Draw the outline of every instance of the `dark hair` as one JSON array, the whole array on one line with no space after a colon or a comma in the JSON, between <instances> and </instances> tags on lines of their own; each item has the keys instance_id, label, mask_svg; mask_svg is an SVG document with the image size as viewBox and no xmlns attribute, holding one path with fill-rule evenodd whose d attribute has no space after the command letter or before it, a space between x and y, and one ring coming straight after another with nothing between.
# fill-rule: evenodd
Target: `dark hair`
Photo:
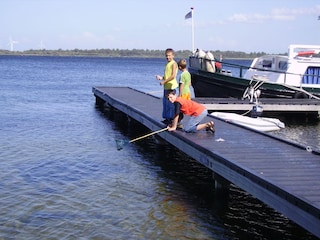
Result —
<instances>
[{"instance_id":1,"label":"dark hair","mask_svg":"<svg viewBox=\"0 0 320 240\"><path fill-rule=\"evenodd\" d=\"M171 48L167 48L165 51L165 53L172 52L174 54L175 53L173 49Z\"/></svg>"},{"instance_id":2,"label":"dark hair","mask_svg":"<svg viewBox=\"0 0 320 240\"><path fill-rule=\"evenodd\" d=\"M167 94L166 95L167 97L171 94L175 95L176 94L176 90L174 89L172 90L168 90Z\"/></svg>"},{"instance_id":3,"label":"dark hair","mask_svg":"<svg viewBox=\"0 0 320 240\"><path fill-rule=\"evenodd\" d=\"M179 64L177 65L183 69L185 69L187 66L187 61L184 59L180 59L182 60L179 60L177 64Z\"/></svg>"}]
</instances>

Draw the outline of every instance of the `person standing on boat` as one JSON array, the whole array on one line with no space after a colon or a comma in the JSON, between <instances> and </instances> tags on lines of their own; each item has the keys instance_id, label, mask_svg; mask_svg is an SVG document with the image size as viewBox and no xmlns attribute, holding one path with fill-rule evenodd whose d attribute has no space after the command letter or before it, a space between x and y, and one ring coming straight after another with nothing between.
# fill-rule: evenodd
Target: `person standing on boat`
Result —
<instances>
[{"instance_id":1,"label":"person standing on boat","mask_svg":"<svg viewBox=\"0 0 320 240\"><path fill-rule=\"evenodd\" d=\"M188 72L187 67L187 61L184 59L182 59L178 61L178 69L182 72L179 78L179 97L189 100L191 100L191 93L190 89L191 85L191 74Z\"/></svg>"},{"instance_id":2,"label":"person standing on boat","mask_svg":"<svg viewBox=\"0 0 320 240\"><path fill-rule=\"evenodd\" d=\"M198 131L204 129L213 133L215 132L214 126L214 122L210 121L206 123L199 123L207 116L208 112L204 105L198 103L194 101L181 98L177 96L175 90L169 91L167 96L168 100L174 104L175 110L175 116L172 122L168 127L168 131L175 131L178 125L180 114L181 113L190 117L187 123L183 127L183 131L193 133Z\"/></svg>"},{"instance_id":3,"label":"person standing on boat","mask_svg":"<svg viewBox=\"0 0 320 240\"><path fill-rule=\"evenodd\" d=\"M216 72L220 73L222 69L222 55L220 55L220 60L219 60L215 58L215 66Z\"/></svg>"},{"instance_id":4,"label":"person standing on boat","mask_svg":"<svg viewBox=\"0 0 320 240\"><path fill-rule=\"evenodd\" d=\"M167 60L167 63L165 67L164 74L163 76L159 75L156 75L156 79L160 81L160 85L162 85L164 89L163 100L163 106L162 117L164 118L163 122L166 124L170 124L174 116L174 105L166 97L169 91L176 89L178 85L176 78L178 71L178 67L176 62L174 59L174 50L170 48L167 48L165 52L165 56Z\"/></svg>"}]
</instances>

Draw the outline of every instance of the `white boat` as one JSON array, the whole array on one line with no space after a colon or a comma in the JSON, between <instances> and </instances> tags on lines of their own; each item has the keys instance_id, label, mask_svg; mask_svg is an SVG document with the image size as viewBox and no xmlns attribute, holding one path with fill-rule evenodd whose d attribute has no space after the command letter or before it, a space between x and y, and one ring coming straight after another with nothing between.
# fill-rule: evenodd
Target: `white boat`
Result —
<instances>
[{"instance_id":1,"label":"white boat","mask_svg":"<svg viewBox=\"0 0 320 240\"><path fill-rule=\"evenodd\" d=\"M285 128L285 124L278 119L277 118L257 117L256 118L245 116L238 114L234 113L222 112L212 112L210 115L223 120L253 129L260 131L266 132L267 131L274 131L279 130L283 128Z\"/></svg>"},{"instance_id":2,"label":"white boat","mask_svg":"<svg viewBox=\"0 0 320 240\"><path fill-rule=\"evenodd\" d=\"M288 56L274 55L267 55L260 57L254 59L250 67L245 73L244 78L257 80L261 85L266 82L279 84L299 91L294 98L308 98L313 96L307 91L301 91L301 89L306 89L315 88L320 89L320 60L319 56L320 50L320 46L314 45L289 45Z\"/></svg>"}]
</instances>

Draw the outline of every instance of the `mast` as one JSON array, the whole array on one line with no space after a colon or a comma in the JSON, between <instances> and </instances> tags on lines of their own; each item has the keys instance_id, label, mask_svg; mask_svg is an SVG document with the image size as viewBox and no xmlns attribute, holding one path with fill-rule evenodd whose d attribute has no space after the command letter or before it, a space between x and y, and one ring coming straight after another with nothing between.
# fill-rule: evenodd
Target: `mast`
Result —
<instances>
[{"instance_id":1,"label":"mast","mask_svg":"<svg viewBox=\"0 0 320 240\"><path fill-rule=\"evenodd\" d=\"M193 53L195 49L194 44L194 24L193 13L193 9L195 8L191 7L191 11L189 12L185 15L185 19L187 19L191 18L192 24L191 23L192 29L192 51Z\"/></svg>"},{"instance_id":2,"label":"mast","mask_svg":"<svg viewBox=\"0 0 320 240\"><path fill-rule=\"evenodd\" d=\"M193 15L194 17L193 13L194 15L193 10L195 8L191 7L191 14L192 18L191 16L192 24L192 51L193 53L195 49L194 40L194 19Z\"/></svg>"}]
</instances>

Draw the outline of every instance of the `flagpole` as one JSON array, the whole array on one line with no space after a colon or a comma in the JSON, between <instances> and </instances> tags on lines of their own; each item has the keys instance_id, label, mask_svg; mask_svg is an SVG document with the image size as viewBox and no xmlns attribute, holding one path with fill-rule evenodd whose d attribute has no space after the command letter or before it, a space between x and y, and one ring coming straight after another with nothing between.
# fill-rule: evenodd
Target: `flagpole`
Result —
<instances>
[{"instance_id":1,"label":"flagpole","mask_svg":"<svg viewBox=\"0 0 320 240\"><path fill-rule=\"evenodd\" d=\"M192 53L193 53L195 49L194 44L194 20L193 9L195 8L191 7L191 14L192 18L191 16L192 20L191 18L192 22Z\"/></svg>"}]
</instances>

